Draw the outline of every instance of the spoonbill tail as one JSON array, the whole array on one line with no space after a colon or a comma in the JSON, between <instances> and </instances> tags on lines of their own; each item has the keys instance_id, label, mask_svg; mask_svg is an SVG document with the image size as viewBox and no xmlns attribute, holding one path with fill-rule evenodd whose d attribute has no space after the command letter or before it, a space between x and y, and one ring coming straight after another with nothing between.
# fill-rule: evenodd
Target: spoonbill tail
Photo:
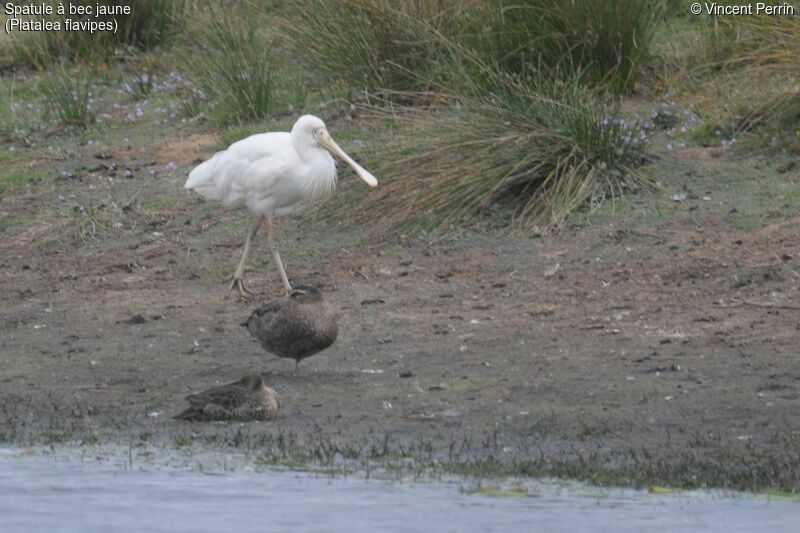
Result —
<instances>
[{"instance_id":1,"label":"spoonbill tail","mask_svg":"<svg viewBox=\"0 0 800 533\"><path fill-rule=\"evenodd\" d=\"M287 295L292 291L274 239L273 217L291 212L300 202L329 196L335 187L336 179L335 163L328 150L342 159L371 187L377 187L378 180L346 154L329 134L323 121L316 116L304 115L297 120L290 132L273 132L257 134L236 142L192 170L184 187L194 190L207 199L221 201L227 206L246 205L257 217L247 235L241 259L234 273L228 292L236 288L243 299L250 293L244 284L244 270L252 240L263 223L266 227L270 252L279 270Z\"/></svg>"}]
</instances>

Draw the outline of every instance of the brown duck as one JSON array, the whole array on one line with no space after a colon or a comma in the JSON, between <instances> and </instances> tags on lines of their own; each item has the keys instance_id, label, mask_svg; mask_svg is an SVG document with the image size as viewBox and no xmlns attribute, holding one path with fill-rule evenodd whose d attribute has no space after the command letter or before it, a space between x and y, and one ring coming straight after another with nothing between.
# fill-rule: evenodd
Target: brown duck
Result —
<instances>
[{"instance_id":1,"label":"brown duck","mask_svg":"<svg viewBox=\"0 0 800 533\"><path fill-rule=\"evenodd\" d=\"M174 417L176 419L194 421L229 420L241 421L262 420L271 420L277 417L279 406L279 396L276 391L266 386L260 373L245 376L239 381L187 396L190 407Z\"/></svg>"},{"instance_id":2,"label":"brown duck","mask_svg":"<svg viewBox=\"0 0 800 533\"><path fill-rule=\"evenodd\" d=\"M265 350L283 358L290 358L295 360L294 372L296 372L300 360L318 353L333 344L337 337L338 331L336 319L332 308L325 300L321 292L316 287L298 285L290 293L289 297L270 300L254 311L246 323L242 324L247 327L252 336L256 338Z\"/></svg>"}]
</instances>

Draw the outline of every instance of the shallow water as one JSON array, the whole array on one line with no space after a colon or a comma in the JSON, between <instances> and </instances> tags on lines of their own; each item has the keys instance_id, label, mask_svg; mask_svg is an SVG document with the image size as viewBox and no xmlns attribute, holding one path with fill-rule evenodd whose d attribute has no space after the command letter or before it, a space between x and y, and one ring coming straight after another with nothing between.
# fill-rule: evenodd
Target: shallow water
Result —
<instances>
[{"instance_id":1,"label":"shallow water","mask_svg":"<svg viewBox=\"0 0 800 533\"><path fill-rule=\"evenodd\" d=\"M257 531L344 531L353 532L396 531L615 531L747 532L756 531L794 531L800 521L800 503L793 501L769 501L765 496L699 491L656 495L630 489L604 489L580 484L549 481L526 481L527 497L500 497L468 492L469 482L395 482L357 477L335 477L279 470L208 473L192 468L143 466L132 468L122 459L89 459L0 449L0 523L4 532L45 531L188 531L195 532L249 529Z\"/></svg>"}]
</instances>

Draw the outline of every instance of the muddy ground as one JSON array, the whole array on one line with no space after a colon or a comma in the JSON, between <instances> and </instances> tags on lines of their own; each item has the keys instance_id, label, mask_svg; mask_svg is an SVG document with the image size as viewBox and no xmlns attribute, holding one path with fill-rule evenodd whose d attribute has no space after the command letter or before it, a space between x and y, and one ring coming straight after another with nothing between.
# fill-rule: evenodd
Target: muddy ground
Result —
<instances>
[{"instance_id":1,"label":"muddy ground","mask_svg":"<svg viewBox=\"0 0 800 533\"><path fill-rule=\"evenodd\" d=\"M5 226L0 243L0 362L0 440L13 444L110 443L226 449L240 446L271 460L331 460L411 457L466 473L557 474L605 482L800 488L800 273L800 213L796 202L798 171L777 173L765 162L726 161L706 150L684 153L661 167L672 179L663 190L631 196L621 213L580 214L561 230L536 236L474 230L435 242L361 241L360 230L302 213L285 218L277 226L287 270L293 282L319 285L338 313L340 336L330 349L301 363L299 375L291 376L292 363L266 354L240 324L257 304L226 297L225 277L233 272L249 218L245 211L227 211L180 190L189 168L214 149L214 140L198 135L156 155L123 148L102 154L88 147L59 161L73 170L0 197ZM262 371L284 399L279 420L267 423L193 424L171 420L190 392L233 380L250 371ZM260 239L248 275L250 286L268 298L280 294L281 284ZM174 192L160 199L150 198L151 212L120 200L127 192L156 187ZM28 165L56 175L45 158ZM734 193L727 190L735 173L743 186ZM343 175L343 188L358 187L352 175ZM133 169L133 179L120 179L123 167Z\"/></svg>"}]
</instances>

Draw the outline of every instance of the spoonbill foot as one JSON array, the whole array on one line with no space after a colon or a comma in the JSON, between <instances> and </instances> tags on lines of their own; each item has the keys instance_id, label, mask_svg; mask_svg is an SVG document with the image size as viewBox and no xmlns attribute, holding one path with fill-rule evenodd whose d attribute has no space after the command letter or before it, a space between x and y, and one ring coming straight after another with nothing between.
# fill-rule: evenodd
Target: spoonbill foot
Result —
<instances>
[{"instance_id":1,"label":"spoonbill foot","mask_svg":"<svg viewBox=\"0 0 800 533\"><path fill-rule=\"evenodd\" d=\"M230 295L231 291L235 288L238 293L240 298L244 300L248 300L256 295L245 286L242 278L234 276L229 287L227 294Z\"/></svg>"}]
</instances>

